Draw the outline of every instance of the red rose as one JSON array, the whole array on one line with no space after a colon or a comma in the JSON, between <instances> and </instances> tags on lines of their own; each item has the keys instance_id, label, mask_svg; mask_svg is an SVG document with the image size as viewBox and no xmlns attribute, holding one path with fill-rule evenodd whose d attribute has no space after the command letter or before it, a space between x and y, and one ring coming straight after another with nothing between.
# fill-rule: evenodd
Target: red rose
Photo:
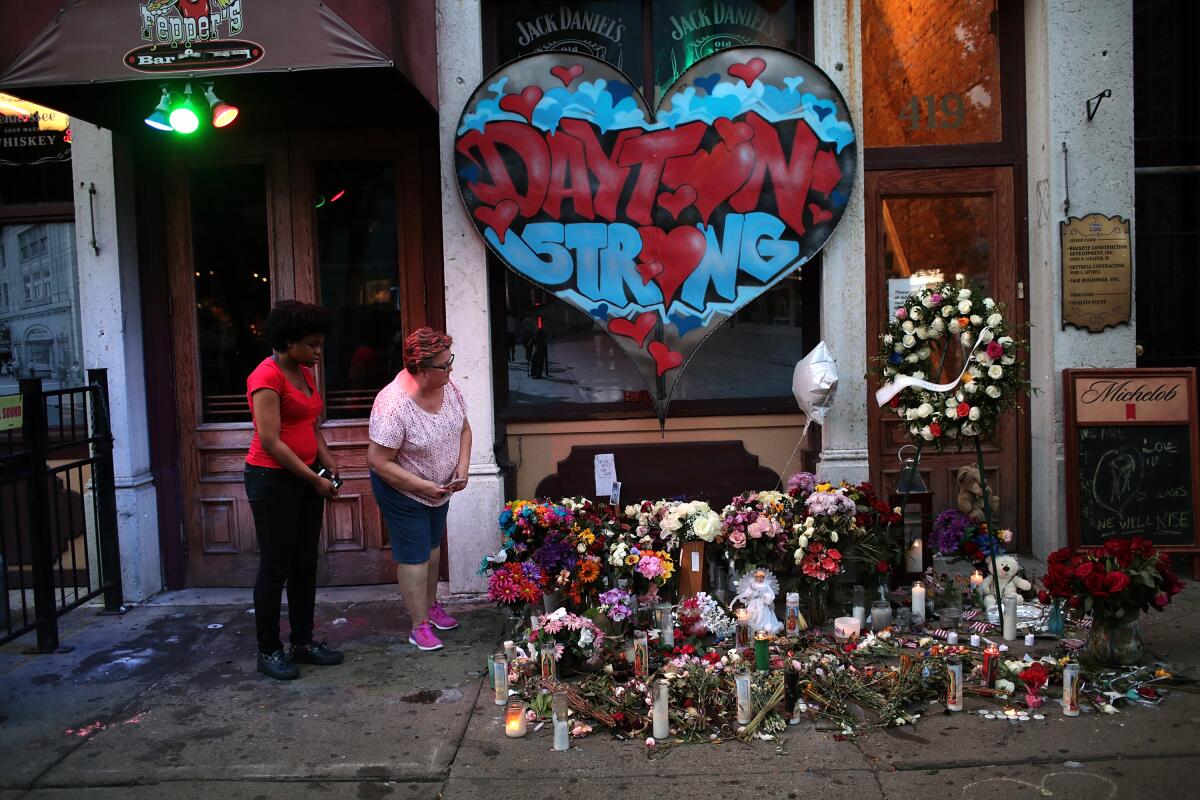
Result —
<instances>
[{"instance_id":1,"label":"red rose","mask_svg":"<svg viewBox=\"0 0 1200 800\"><path fill-rule=\"evenodd\" d=\"M1086 588L1094 597L1101 598L1108 597L1107 583L1105 574L1100 572L1092 571L1084 580L1084 584Z\"/></svg>"},{"instance_id":2,"label":"red rose","mask_svg":"<svg viewBox=\"0 0 1200 800\"><path fill-rule=\"evenodd\" d=\"M881 559L877 561L876 567L879 574L887 574L889 570L889 565L887 561Z\"/></svg>"},{"instance_id":3,"label":"red rose","mask_svg":"<svg viewBox=\"0 0 1200 800\"><path fill-rule=\"evenodd\" d=\"M1164 592L1160 592L1155 597L1151 602L1151 603L1156 610L1162 611L1170 602L1169 596Z\"/></svg>"},{"instance_id":4,"label":"red rose","mask_svg":"<svg viewBox=\"0 0 1200 800\"><path fill-rule=\"evenodd\" d=\"M1047 558L1047 564L1057 564L1066 563L1070 558L1070 552L1069 548L1062 548L1049 554Z\"/></svg>"},{"instance_id":5,"label":"red rose","mask_svg":"<svg viewBox=\"0 0 1200 800\"><path fill-rule=\"evenodd\" d=\"M842 555L838 549L830 547L827 552L827 556L835 560L841 560Z\"/></svg>"},{"instance_id":6,"label":"red rose","mask_svg":"<svg viewBox=\"0 0 1200 800\"><path fill-rule=\"evenodd\" d=\"M898 407L900 402L899 398L898 396L892 398L889 402L889 406L894 409Z\"/></svg>"},{"instance_id":7,"label":"red rose","mask_svg":"<svg viewBox=\"0 0 1200 800\"><path fill-rule=\"evenodd\" d=\"M936 437L940 437L942 433L941 425L935 422L930 425L930 432L932 436Z\"/></svg>"},{"instance_id":8,"label":"red rose","mask_svg":"<svg viewBox=\"0 0 1200 800\"><path fill-rule=\"evenodd\" d=\"M1068 602L1068 606L1072 609L1079 609L1083 604L1082 599L1078 595L1074 595L1069 598Z\"/></svg>"},{"instance_id":9,"label":"red rose","mask_svg":"<svg viewBox=\"0 0 1200 800\"><path fill-rule=\"evenodd\" d=\"M1075 577L1085 581L1094 571L1097 565L1093 562L1089 561L1085 561L1077 566L1074 573Z\"/></svg>"},{"instance_id":10,"label":"red rose","mask_svg":"<svg viewBox=\"0 0 1200 800\"><path fill-rule=\"evenodd\" d=\"M1105 579L1106 588L1112 594L1118 594L1126 589L1130 585L1130 577L1122 571L1109 572Z\"/></svg>"},{"instance_id":11,"label":"red rose","mask_svg":"<svg viewBox=\"0 0 1200 800\"><path fill-rule=\"evenodd\" d=\"M1039 602L1044 605L1048 605L1051 600L1051 596L1049 592L1043 589L1044 590L1040 590L1038 594Z\"/></svg>"},{"instance_id":12,"label":"red rose","mask_svg":"<svg viewBox=\"0 0 1200 800\"><path fill-rule=\"evenodd\" d=\"M970 405L964 402L958 404L956 411L958 417L965 418L969 417Z\"/></svg>"},{"instance_id":13,"label":"red rose","mask_svg":"<svg viewBox=\"0 0 1200 800\"><path fill-rule=\"evenodd\" d=\"M990 358L995 359L1002 357L1004 352L1002 345L995 341L993 341L988 343L986 350L987 354Z\"/></svg>"}]
</instances>

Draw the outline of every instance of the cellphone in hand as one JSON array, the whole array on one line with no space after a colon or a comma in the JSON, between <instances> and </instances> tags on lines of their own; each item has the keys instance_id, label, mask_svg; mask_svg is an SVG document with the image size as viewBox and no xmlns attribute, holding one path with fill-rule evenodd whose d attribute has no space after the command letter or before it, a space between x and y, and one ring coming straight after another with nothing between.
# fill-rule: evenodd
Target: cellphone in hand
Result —
<instances>
[{"instance_id":1,"label":"cellphone in hand","mask_svg":"<svg viewBox=\"0 0 1200 800\"><path fill-rule=\"evenodd\" d=\"M440 488L448 490L461 486L466 484L466 480L462 478L455 478L440 487Z\"/></svg>"},{"instance_id":2,"label":"cellphone in hand","mask_svg":"<svg viewBox=\"0 0 1200 800\"><path fill-rule=\"evenodd\" d=\"M343 482L339 476L333 474L326 468L322 467L317 473L318 477L326 478L331 482L335 490L340 488Z\"/></svg>"}]
</instances>

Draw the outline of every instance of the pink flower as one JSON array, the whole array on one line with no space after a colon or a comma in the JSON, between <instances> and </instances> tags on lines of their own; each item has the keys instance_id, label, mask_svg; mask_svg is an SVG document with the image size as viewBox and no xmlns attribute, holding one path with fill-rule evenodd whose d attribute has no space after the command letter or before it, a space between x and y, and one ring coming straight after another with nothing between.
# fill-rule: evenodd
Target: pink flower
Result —
<instances>
[{"instance_id":1,"label":"pink flower","mask_svg":"<svg viewBox=\"0 0 1200 800\"><path fill-rule=\"evenodd\" d=\"M995 359L1002 357L1004 352L1002 345L995 341L992 341L988 343L986 350L987 354L990 358Z\"/></svg>"},{"instance_id":2,"label":"pink flower","mask_svg":"<svg viewBox=\"0 0 1200 800\"><path fill-rule=\"evenodd\" d=\"M931 295L930 300L933 305L940 305L944 298L940 293L935 293Z\"/></svg>"},{"instance_id":3,"label":"pink flower","mask_svg":"<svg viewBox=\"0 0 1200 800\"><path fill-rule=\"evenodd\" d=\"M637 568L638 572L648 579L653 579L663 574L663 565L661 560L655 556L647 556L639 561Z\"/></svg>"},{"instance_id":4,"label":"pink flower","mask_svg":"<svg viewBox=\"0 0 1200 800\"><path fill-rule=\"evenodd\" d=\"M896 318L902 320L906 319L908 315L906 308L902 307L897 309L895 313Z\"/></svg>"},{"instance_id":5,"label":"pink flower","mask_svg":"<svg viewBox=\"0 0 1200 800\"><path fill-rule=\"evenodd\" d=\"M738 549L745 548L747 543L746 534L739 530L735 530L729 534L728 541L731 546Z\"/></svg>"},{"instance_id":6,"label":"pink flower","mask_svg":"<svg viewBox=\"0 0 1200 800\"><path fill-rule=\"evenodd\" d=\"M764 517L760 517L749 525L747 531L748 535L752 538L761 538L770 528L770 520Z\"/></svg>"}]
</instances>

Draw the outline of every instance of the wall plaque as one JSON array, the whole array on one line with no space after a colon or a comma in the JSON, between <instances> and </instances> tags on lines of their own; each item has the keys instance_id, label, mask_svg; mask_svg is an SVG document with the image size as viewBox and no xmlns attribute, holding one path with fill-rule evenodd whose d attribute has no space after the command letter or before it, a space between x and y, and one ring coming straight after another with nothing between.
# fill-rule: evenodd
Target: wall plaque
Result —
<instances>
[{"instance_id":1,"label":"wall plaque","mask_svg":"<svg viewBox=\"0 0 1200 800\"><path fill-rule=\"evenodd\" d=\"M1064 330L1068 324L1094 332L1100 332L1110 326L1129 323L1131 317L1132 265L1128 221L1118 216L1108 217L1094 213L1080 218L1072 217L1060 224L1062 255L1062 325Z\"/></svg>"}]
</instances>

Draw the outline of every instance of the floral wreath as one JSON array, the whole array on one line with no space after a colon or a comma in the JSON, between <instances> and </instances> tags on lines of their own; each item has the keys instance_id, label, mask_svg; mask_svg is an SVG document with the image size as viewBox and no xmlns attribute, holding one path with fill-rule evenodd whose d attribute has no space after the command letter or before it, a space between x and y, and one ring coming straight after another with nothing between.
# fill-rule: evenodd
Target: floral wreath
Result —
<instances>
[{"instance_id":1,"label":"floral wreath","mask_svg":"<svg viewBox=\"0 0 1200 800\"><path fill-rule=\"evenodd\" d=\"M881 405L890 409L906 427L911 439L933 442L940 450L948 440L958 440L960 448L963 438L992 435L1002 412L1017 406L1020 393L1029 391L1029 382L1022 377L1023 365L1018 358L1024 342L1013 337L1010 323L1005 316L1006 306L988 297L977 299L972 289L946 284L926 287L910 295L896 311L880 340L880 349L874 361L874 371L884 384L877 396ZM959 342L969 354L961 377L932 375L938 367L930 342ZM932 384L936 380L949 380L949 384ZM916 381L926 385L903 385Z\"/></svg>"}]
</instances>

